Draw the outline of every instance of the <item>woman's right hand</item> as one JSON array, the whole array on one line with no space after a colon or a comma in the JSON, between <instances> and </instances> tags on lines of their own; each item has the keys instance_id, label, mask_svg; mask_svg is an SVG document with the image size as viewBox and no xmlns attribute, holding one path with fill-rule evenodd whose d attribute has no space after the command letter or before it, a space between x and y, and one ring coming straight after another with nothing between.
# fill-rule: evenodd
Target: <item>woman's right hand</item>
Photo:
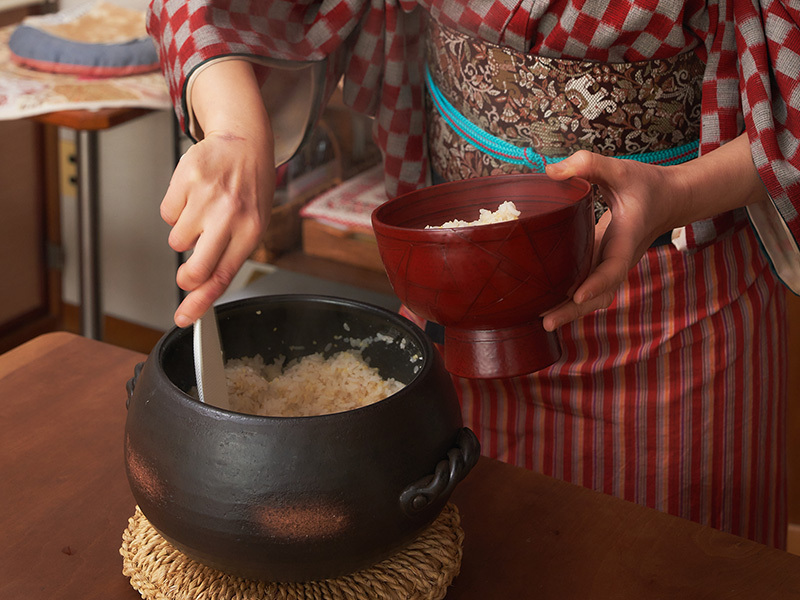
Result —
<instances>
[{"instance_id":1,"label":"woman's right hand","mask_svg":"<svg viewBox=\"0 0 800 600\"><path fill-rule=\"evenodd\" d=\"M193 86L192 103L198 123L203 129L203 139L189 149L177 165L161 207L162 218L172 227L168 244L177 252L193 251L188 260L177 270L176 281L178 286L189 293L178 308L174 318L176 326L187 327L206 312L227 288L238 271L256 247L268 222L275 185L275 169L271 128L251 66L245 61L231 60L213 64L199 74Z\"/></svg>"}]
</instances>

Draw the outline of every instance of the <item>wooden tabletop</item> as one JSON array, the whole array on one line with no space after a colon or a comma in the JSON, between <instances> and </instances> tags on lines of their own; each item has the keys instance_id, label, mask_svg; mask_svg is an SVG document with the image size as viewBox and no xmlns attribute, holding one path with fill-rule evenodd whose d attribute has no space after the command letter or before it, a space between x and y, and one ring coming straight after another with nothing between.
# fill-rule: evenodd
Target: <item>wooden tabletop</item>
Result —
<instances>
[{"instance_id":1,"label":"wooden tabletop","mask_svg":"<svg viewBox=\"0 0 800 600\"><path fill-rule=\"evenodd\" d=\"M124 472L122 445L125 416L125 384L144 355L66 333L46 334L0 357L0 599L131 600L141 598L121 573L120 536L135 508ZM452 499L459 509L465 534L462 569L446 597L450 599L565 599L748 598L800 598L800 558L792 555L563 482L484 458L457 488Z\"/></svg>"},{"instance_id":2,"label":"wooden tabletop","mask_svg":"<svg viewBox=\"0 0 800 600\"><path fill-rule=\"evenodd\" d=\"M95 131L107 129L153 112L153 109L128 107L118 107L93 110L68 110L51 112L31 117L32 119L43 123L70 128L80 131Z\"/></svg>"}]
</instances>

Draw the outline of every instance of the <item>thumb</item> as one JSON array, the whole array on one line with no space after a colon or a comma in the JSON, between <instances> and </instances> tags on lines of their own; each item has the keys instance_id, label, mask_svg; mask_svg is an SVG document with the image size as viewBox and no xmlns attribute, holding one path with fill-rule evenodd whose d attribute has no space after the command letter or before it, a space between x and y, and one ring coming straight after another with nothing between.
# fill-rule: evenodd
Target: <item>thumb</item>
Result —
<instances>
[{"instance_id":1,"label":"thumb","mask_svg":"<svg viewBox=\"0 0 800 600\"><path fill-rule=\"evenodd\" d=\"M567 157L562 160L546 165L546 174L550 177L557 180L561 180L573 177L580 177L588 179L595 168L595 164L600 156L585 150L581 150Z\"/></svg>"},{"instance_id":2,"label":"thumb","mask_svg":"<svg viewBox=\"0 0 800 600\"><path fill-rule=\"evenodd\" d=\"M607 162L614 159L586 150L578 150L576 153L562 160L550 164L545 167L545 172L550 177L557 180L568 179L571 177L579 177L588 181L602 185L606 180L604 173L614 165Z\"/></svg>"}]
</instances>

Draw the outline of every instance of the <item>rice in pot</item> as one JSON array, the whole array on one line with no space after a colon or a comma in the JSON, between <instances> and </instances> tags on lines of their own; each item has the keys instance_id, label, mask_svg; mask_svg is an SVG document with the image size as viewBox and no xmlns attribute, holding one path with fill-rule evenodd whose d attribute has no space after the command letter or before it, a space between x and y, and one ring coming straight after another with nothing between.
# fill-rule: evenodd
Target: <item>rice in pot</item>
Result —
<instances>
[{"instance_id":1,"label":"rice in pot","mask_svg":"<svg viewBox=\"0 0 800 600\"><path fill-rule=\"evenodd\" d=\"M393 394L403 388L404 384L392 378L383 379L377 369L369 366L358 350L344 350L326 358L320 353L311 354L284 364L285 358L280 356L272 363L265 363L261 355L227 360L225 369L231 408L238 412L258 415L287 417L320 415L351 410L376 402Z\"/></svg>"}]
</instances>

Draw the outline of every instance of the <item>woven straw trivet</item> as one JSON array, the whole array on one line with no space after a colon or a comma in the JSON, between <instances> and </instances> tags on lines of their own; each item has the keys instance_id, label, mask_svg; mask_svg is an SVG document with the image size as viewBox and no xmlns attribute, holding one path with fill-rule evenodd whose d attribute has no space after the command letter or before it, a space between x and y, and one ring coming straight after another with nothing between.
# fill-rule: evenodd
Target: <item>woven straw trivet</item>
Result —
<instances>
[{"instance_id":1,"label":"woven straw trivet","mask_svg":"<svg viewBox=\"0 0 800 600\"><path fill-rule=\"evenodd\" d=\"M445 596L448 587L460 570L464 534L460 524L460 515L455 505L447 504L439 517L410 544L393 556L367 569L335 579L295 583L279 583L252 581L229 575L192 560L171 546L152 526L138 507L124 532L120 553L123 557L123 573L145 600L345 600L380 599L403 600L439 600Z\"/></svg>"}]
</instances>

